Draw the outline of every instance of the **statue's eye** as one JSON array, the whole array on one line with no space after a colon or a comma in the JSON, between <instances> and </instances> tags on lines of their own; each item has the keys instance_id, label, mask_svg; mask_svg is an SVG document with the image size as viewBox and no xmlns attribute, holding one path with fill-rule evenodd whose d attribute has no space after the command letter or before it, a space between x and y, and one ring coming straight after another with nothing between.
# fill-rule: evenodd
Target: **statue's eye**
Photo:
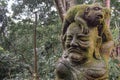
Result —
<instances>
[{"instance_id":1,"label":"statue's eye","mask_svg":"<svg viewBox=\"0 0 120 80\"><path fill-rule=\"evenodd\" d=\"M83 41L85 41L83 42L88 41L88 37L82 37L78 40Z\"/></svg>"},{"instance_id":2,"label":"statue's eye","mask_svg":"<svg viewBox=\"0 0 120 80\"><path fill-rule=\"evenodd\" d=\"M99 7L94 7L93 9L97 11L102 9Z\"/></svg>"},{"instance_id":3,"label":"statue's eye","mask_svg":"<svg viewBox=\"0 0 120 80\"><path fill-rule=\"evenodd\" d=\"M69 35L67 36L67 40L72 40L73 36Z\"/></svg>"},{"instance_id":4,"label":"statue's eye","mask_svg":"<svg viewBox=\"0 0 120 80\"><path fill-rule=\"evenodd\" d=\"M84 35L78 35L77 38L78 40L83 41L88 41L89 39L89 37Z\"/></svg>"}]
</instances>

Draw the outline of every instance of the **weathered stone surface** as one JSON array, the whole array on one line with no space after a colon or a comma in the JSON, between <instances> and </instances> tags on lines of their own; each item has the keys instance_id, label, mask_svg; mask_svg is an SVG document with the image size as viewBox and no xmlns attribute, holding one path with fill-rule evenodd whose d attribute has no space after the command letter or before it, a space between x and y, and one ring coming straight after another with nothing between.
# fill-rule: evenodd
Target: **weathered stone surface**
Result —
<instances>
[{"instance_id":1,"label":"weathered stone surface","mask_svg":"<svg viewBox=\"0 0 120 80\"><path fill-rule=\"evenodd\" d=\"M103 30L99 28L103 27L107 28L105 22L105 20L102 20L102 22L101 22L101 18L103 19L104 15L101 16L101 15L105 9L105 7L103 11L101 6L100 10L99 7L94 6L90 6L87 5L86 8L88 7L87 11L88 10L89 10L89 7L90 7L90 10L94 11L96 12L95 13L95 14L86 15L87 17L87 19L83 19L83 17L81 17L81 14L75 13L77 14L74 18L73 16L69 18L73 18L73 21L70 22L69 25L65 25L63 29L62 36L63 51L63 55L62 56L59 60L56 65L55 73L56 75L56 79L54 80L108 80L108 65L105 59L104 54L104 53L108 52L109 53L111 51L113 43L111 35L108 29L105 29L105 30L105 32L101 32L100 30L104 31L104 30ZM90 19L91 15L95 19L91 22L96 24L95 25L95 26L88 25L88 17L90 21ZM100 13L100 18L99 20L98 17L97 13ZM97 20L96 20L96 16L93 15L97 15ZM99 23L95 21L100 21ZM94 7L95 7L95 10L94 9Z\"/></svg>"}]
</instances>

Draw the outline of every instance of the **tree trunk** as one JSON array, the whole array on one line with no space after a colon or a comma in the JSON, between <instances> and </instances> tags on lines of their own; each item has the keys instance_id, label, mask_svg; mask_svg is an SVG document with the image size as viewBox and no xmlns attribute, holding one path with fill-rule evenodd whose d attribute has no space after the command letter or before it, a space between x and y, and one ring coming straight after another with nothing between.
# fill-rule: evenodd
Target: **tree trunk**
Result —
<instances>
[{"instance_id":1,"label":"tree trunk","mask_svg":"<svg viewBox=\"0 0 120 80\"><path fill-rule=\"evenodd\" d=\"M34 71L33 75L34 79L32 80L38 80L38 76L37 63L37 57L36 44L36 33L37 21L37 12L35 12L35 19L34 32Z\"/></svg>"},{"instance_id":2,"label":"tree trunk","mask_svg":"<svg viewBox=\"0 0 120 80\"><path fill-rule=\"evenodd\" d=\"M105 0L105 6L108 8L110 8L110 0ZM106 21L108 28L110 25L110 19L109 17Z\"/></svg>"},{"instance_id":3,"label":"tree trunk","mask_svg":"<svg viewBox=\"0 0 120 80\"><path fill-rule=\"evenodd\" d=\"M72 6L76 4L76 0L54 0L54 2L58 11L59 14L62 21L63 23L64 17L65 15L67 10Z\"/></svg>"}]
</instances>

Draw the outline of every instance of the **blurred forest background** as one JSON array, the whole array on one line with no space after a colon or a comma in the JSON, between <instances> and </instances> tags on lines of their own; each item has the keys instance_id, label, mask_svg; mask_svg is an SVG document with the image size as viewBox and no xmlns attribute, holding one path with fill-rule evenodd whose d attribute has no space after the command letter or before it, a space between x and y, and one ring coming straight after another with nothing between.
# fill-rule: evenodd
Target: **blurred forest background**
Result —
<instances>
[{"instance_id":1,"label":"blurred forest background","mask_svg":"<svg viewBox=\"0 0 120 80\"><path fill-rule=\"evenodd\" d=\"M54 4L53 0L0 0L0 80L31 80L33 79L34 71L34 37L35 17L35 13L33 12L37 11L37 16L36 37L36 43L38 70L38 75L40 79L41 80L54 80L54 70L55 64L59 57L61 56L62 52L62 48L60 39L61 29L62 23L59 17L59 15ZM115 45L120 45L120 0L111 0L111 17L110 27L113 37L114 37ZM110 80L117 80L118 75L120 75L120 69L118 56L115 55L114 59L110 59L110 77L111 75ZM88 3L89 4L93 3L93 0L78 0L78 4ZM97 1L102 3L102 0ZM116 67L115 68L112 66L116 65Z\"/></svg>"}]
</instances>

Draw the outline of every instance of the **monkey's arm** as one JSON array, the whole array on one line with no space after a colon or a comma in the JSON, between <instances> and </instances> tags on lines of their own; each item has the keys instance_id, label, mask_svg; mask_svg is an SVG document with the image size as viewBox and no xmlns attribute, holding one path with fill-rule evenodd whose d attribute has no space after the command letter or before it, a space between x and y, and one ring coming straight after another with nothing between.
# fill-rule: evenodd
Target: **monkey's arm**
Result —
<instances>
[{"instance_id":1,"label":"monkey's arm","mask_svg":"<svg viewBox=\"0 0 120 80\"><path fill-rule=\"evenodd\" d=\"M114 43L112 35L108 26L104 25L104 29L102 37L102 44L101 51L103 52L100 52L104 55L106 55L106 57L109 57L109 55L111 52L114 46Z\"/></svg>"},{"instance_id":2,"label":"monkey's arm","mask_svg":"<svg viewBox=\"0 0 120 80\"><path fill-rule=\"evenodd\" d=\"M103 36L102 34L103 42L104 43L109 41L113 41L113 39L112 35L108 26L104 25Z\"/></svg>"},{"instance_id":3,"label":"monkey's arm","mask_svg":"<svg viewBox=\"0 0 120 80\"><path fill-rule=\"evenodd\" d=\"M111 15L111 12L109 8L105 7L103 8L104 18L103 24L103 28L102 32L103 30L102 37L102 47L104 51L103 53L111 53L112 48L113 50L114 44L114 43L112 35L110 31L109 25L108 27L106 23L105 23L107 19L109 19Z\"/></svg>"}]
</instances>

